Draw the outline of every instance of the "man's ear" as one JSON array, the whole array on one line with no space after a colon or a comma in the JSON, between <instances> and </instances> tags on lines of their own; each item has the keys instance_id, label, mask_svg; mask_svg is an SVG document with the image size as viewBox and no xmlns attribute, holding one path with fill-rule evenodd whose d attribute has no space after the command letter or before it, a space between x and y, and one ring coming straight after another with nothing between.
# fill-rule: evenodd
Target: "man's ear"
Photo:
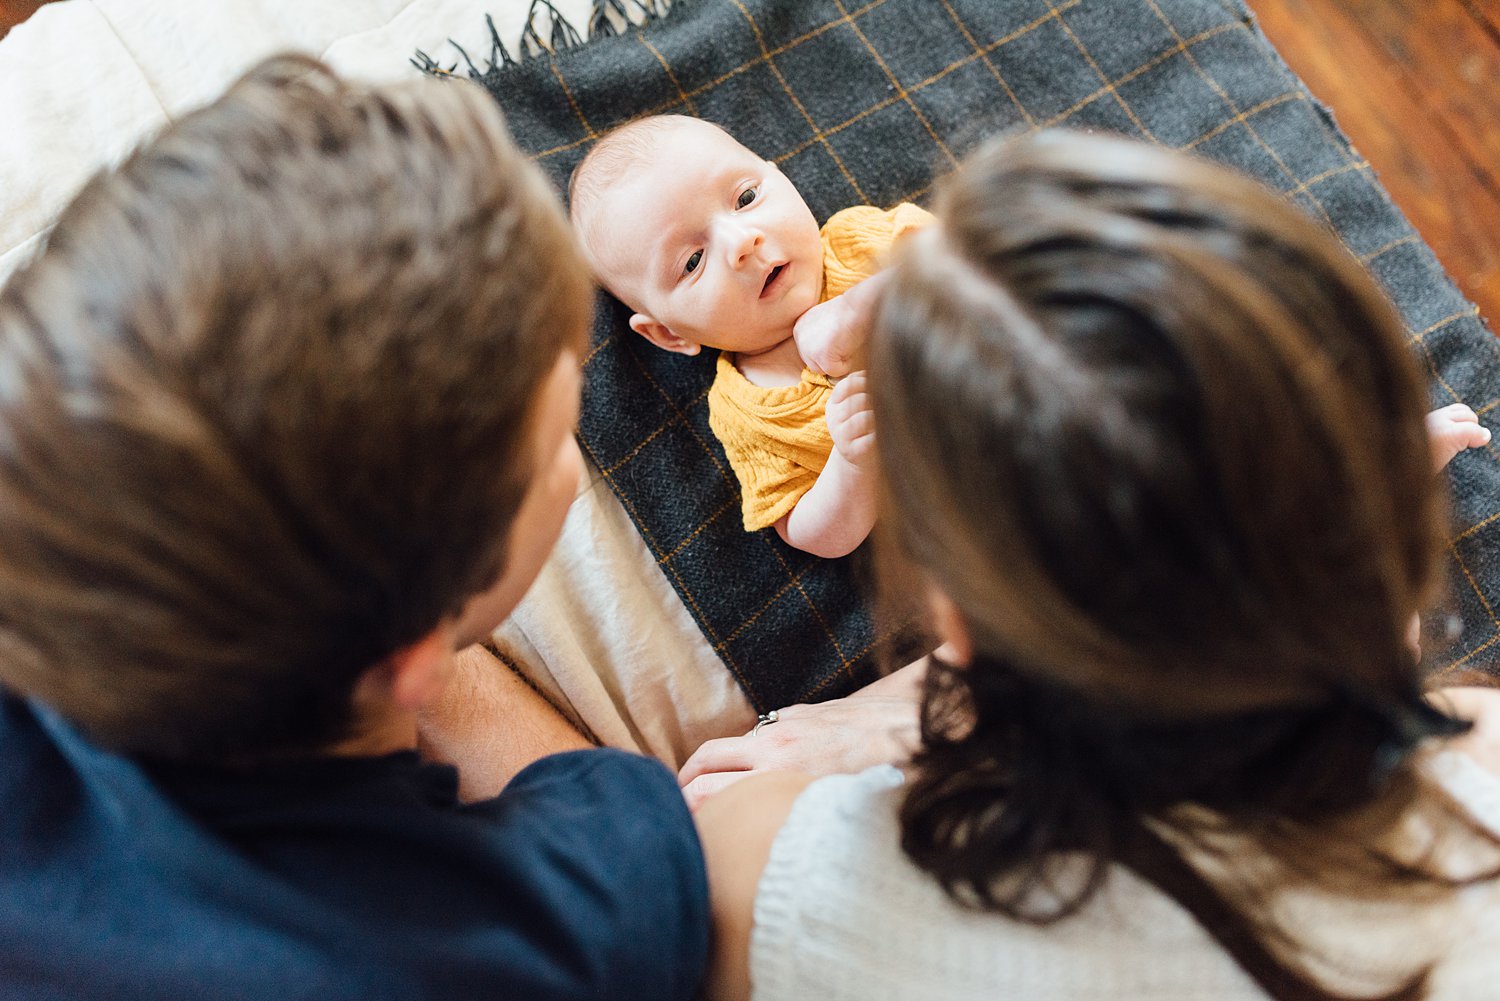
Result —
<instances>
[{"instance_id":1,"label":"man's ear","mask_svg":"<svg viewBox=\"0 0 1500 1001\"><path fill-rule=\"evenodd\" d=\"M452 673L454 664L454 639L450 622L445 620L416 642L393 653L369 671L359 682L359 689L369 685L379 685L385 689L391 702L400 708L413 711L422 709L434 701L444 690Z\"/></svg>"},{"instance_id":2,"label":"man's ear","mask_svg":"<svg viewBox=\"0 0 1500 1001\"><path fill-rule=\"evenodd\" d=\"M636 313L631 316L629 322L630 328L658 347L664 350L689 356L697 355L701 349L701 345L687 340L674 333L665 325L644 314Z\"/></svg>"},{"instance_id":3,"label":"man's ear","mask_svg":"<svg viewBox=\"0 0 1500 1001\"><path fill-rule=\"evenodd\" d=\"M972 636L957 607L947 596L935 587L929 587L928 604L936 633L942 644L939 650L944 659L956 665L965 665L971 662L973 655L973 645Z\"/></svg>"}]
</instances>

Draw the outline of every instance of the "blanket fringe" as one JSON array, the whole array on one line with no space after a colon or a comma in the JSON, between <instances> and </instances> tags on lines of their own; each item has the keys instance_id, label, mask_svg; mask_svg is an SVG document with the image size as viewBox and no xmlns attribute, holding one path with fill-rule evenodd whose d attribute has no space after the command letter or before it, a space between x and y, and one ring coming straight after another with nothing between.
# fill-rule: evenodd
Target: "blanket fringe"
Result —
<instances>
[{"instance_id":1,"label":"blanket fringe","mask_svg":"<svg viewBox=\"0 0 1500 1001\"><path fill-rule=\"evenodd\" d=\"M569 50L599 39L619 36L627 31L663 19L690 0L593 0L585 37L556 8L551 0L532 0L515 56L502 42L492 16L484 15L491 39L491 50L482 68L460 44L450 38L447 43L460 55L467 77L478 80L534 58ZM461 64L457 60L446 66L419 48L409 60L421 72L434 76L457 76Z\"/></svg>"}]
</instances>

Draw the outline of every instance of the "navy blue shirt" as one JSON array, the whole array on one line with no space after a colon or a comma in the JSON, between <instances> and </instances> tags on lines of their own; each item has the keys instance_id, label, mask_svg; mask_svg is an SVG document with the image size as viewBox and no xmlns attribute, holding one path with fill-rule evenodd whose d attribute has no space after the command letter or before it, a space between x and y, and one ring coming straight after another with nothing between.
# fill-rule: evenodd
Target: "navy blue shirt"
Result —
<instances>
[{"instance_id":1,"label":"navy blue shirt","mask_svg":"<svg viewBox=\"0 0 1500 1001\"><path fill-rule=\"evenodd\" d=\"M0 999L253 999L274 1001L360 999L692 999L700 986L708 950L707 894L701 848L673 776L657 762L605 749L573 752L542 759L522 772L498 799L462 806L453 769L421 762L413 752L370 758L325 758L239 770L204 766L148 766L98 749L46 709L0 694Z\"/></svg>"}]
</instances>

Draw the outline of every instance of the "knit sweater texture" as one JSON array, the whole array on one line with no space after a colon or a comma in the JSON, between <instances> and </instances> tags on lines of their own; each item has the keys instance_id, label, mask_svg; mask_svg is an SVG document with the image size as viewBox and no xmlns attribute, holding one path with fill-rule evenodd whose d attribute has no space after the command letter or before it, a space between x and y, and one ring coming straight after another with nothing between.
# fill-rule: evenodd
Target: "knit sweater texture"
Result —
<instances>
[{"instance_id":1,"label":"knit sweater texture","mask_svg":"<svg viewBox=\"0 0 1500 1001\"><path fill-rule=\"evenodd\" d=\"M898 817L903 778L897 768L882 766L857 775L824 778L810 785L798 799L775 841L757 890L750 956L753 1001L990 1001L1006 997L1024 1001L1265 1001L1258 986L1180 905L1126 869L1113 867L1104 888L1077 915L1045 927L957 906L931 876L916 867L901 850ZM1435 900L1402 903L1341 899L1309 891L1280 893L1274 908L1299 943L1320 959L1315 968L1323 982L1360 998L1431 966L1428 1001L1472 1001L1495 997L1500 978L1500 886L1489 880ZM1463 755L1444 751L1427 761L1430 776L1489 830L1500 830L1500 779ZM1454 874L1481 871L1494 860L1467 843L1440 854L1440 865ZM1234 856L1241 867L1255 865L1254 849ZM1417 825L1402 830L1428 845Z\"/></svg>"}]
</instances>

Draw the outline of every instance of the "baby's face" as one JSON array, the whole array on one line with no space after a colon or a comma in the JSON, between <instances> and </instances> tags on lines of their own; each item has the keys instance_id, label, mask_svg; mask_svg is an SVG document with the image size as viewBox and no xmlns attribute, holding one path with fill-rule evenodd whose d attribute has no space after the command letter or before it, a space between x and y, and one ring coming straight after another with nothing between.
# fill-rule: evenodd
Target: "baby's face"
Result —
<instances>
[{"instance_id":1,"label":"baby's face","mask_svg":"<svg viewBox=\"0 0 1500 1001\"><path fill-rule=\"evenodd\" d=\"M794 321L819 300L822 284L822 249L816 220L795 188L773 164L759 158L717 128L690 120L657 135L649 161L628 171L595 200L583 236L602 280L638 313L631 325L651 337L646 325L659 324L687 343L749 353L766 350L789 338Z\"/></svg>"}]
</instances>

